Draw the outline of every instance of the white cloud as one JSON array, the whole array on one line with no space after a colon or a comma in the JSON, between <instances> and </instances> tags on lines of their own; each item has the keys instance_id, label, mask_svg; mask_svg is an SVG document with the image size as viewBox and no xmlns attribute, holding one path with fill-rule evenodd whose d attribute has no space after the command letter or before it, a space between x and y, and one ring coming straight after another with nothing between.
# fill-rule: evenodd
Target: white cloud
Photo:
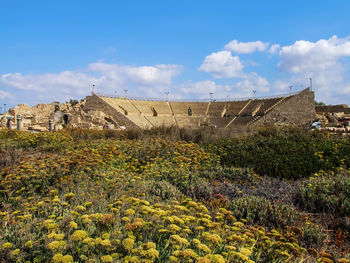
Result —
<instances>
[{"instance_id":1,"label":"white cloud","mask_svg":"<svg viewBox=\"0 0 350 263\"><path fill-rule=\"evenodd\" d=\"M215 81L207 80L203 80L205 81L191 82L186 82L182 84L178 87L179 92L180 92L177 97L187 97L191 94L193 94L198 97L202 99L207 98L209 98L209 93L213 93L217 98L222 98L229 94L231 90L231 86L227 85L219 85L214 82Z\"/></svg>"},{"instance_id":2,"label":"white cloud","mask_svg":"<svg viewBox=\"0 0 350 263\"><path fill-rule=\"evenodd\" d=\"M280 62L278 66L281 70L296 73L306 72L310 73L316 71L325 70L330 67L335 66L340 58L347 56L350 56L350 40L347 38L342 39L336 37L338 36L334 36L327 40L321 39L316 42L312 42L303 40L297 41L292 45L282 47L280 53Z\"/></svg>"},{"instance_id":3,"label":"white cloud","mask_svg":"<svg viewBox=\"0 0 350 263\"><path fill-rule=\"evenodd\" d=\"M212 73L215 78L229 78L242 77L243 73L242 74L243 65L240 60L238 56L232 56L231 51L221 51L219 52L215 52L207 56L200 67L199 70L207 72Z\"/></svg>"},{"instance_id":4,"label":"white cloud","mask_svg":"<svg viewBox=\"0 0 350 263\"><path fill-rule=\"evenodd\" d=\"M96 91L109 94L114 94L115 90L121 95L124 88L131 88L129 94L134 95L142 94L141 96L149 95L153 93L158 89L162 89L166 86L171 85L172 78L181 73L182 67L178 65L167 65L161 64L153 66L122 66L100 62L89 64L86 70L78 71L65 71L58 73L36 74L30 74L24 75L20 73L11 73L0 75L0 84L5 87L6 93L0 93L0 97L7 93L10 94L14 93L18 95L19 100L13 102L18 103L24 99L26 103L33 103L69 100L71 98L83 97L89 94L92 88L92 84L96 84Z\"/></svg>"},{"instance_id":5,"label":"white cloud","mask_svg":"<svg viewBox=\"0 0 350 263\"><path fill-rule=\"evenodd\" d=\"M269 44L261 41L249 42L238 42L238 40L232 40L232 41L228 43L225 47L226 50L230 50L236 53L241 54L247 54L252 53L256 51L265 51L268 47Z\"/></svg>"},{"instance_id":6,"label":"white cloud","mask_svg":"<svg viewBox=\"0 0 350 263\"><path fill-rule=\"evenodd\" d=\"M5 91L0 90L0 99L12 98L12 95L9 93Z\"/></svg>"},{"instance_id":7,"label":"white cloud","mask_svg":"<svg viewBox=\"0 0 350 263\"><path fill-rule=\"evenodd\" d=\"M350 85L345 77L348 70L347 66L344 62L349 61L350 51L350 38L338 38L336 35L328 39L321 39L315 42L300 40L289 46L285 46L280 49L280 61L278 66L281 71L292 73L291 78L291 85L297 79L302 79L307 83L304 87L308 86L308 77L313 77L313 87L315 91L316 99L328 103L342 103L346 102L347 91L346 87Z\"/></svg>"},{"instance_id":8,"label":"white cloud","mask_svg":"<svg viewBox=\"0 0 350 263\"><path fill-rule=\"evenodd\" d=\"M253 90L257 90L257 95L261 95L269 91L269 82L264 78L253 72L244 76L244 79L234 84L228 85L217 84L216 82L209 80L200 81L196 82L187 82L180 85L178 89L180 93L176 97L188 97L188 95L193 94L200 98L207 99L209 98L209 94L211 91L214 95L214 98L223 99L227 97L232 98L252 97Z\"/></svg>"},{"instance_id":9,"label":"white cloud","mask_svg":"<svg viewBox=\"0 0 350 263\"><path fill-rule=\"evenodd\" d=\"M257 96L262 93L270 92L269 91L269 81L266 79L260 76L254 72L251 73L246 75L244 79L238 82L235 86L235 88L241 90L242 93L247 95L251 94L253 90L257 90Z\"/></svg>"},{"instance_id":10,"label":"white cloud","mask_svg":"<svg viewBox=\"0 0 350 263\"><path fill-rule=\"evenodd\" d=\"M93 72L98 72L107 77L116 81L120 82L131 81L143 86L156 85L168 85L171 83L171 79L182 71L182 66L176 65L170 65L160 64L153 66L122 66L114 64L107 64L102 62L98 62L89 65L87 69Z\"/></svg>"},{"instance_id":11,"label":"white cloud","mask_svg":"<svg viewBox=\"0 0 350 263\"><path fill-rule=\"evenodd\" d=\"M278 44L273 44L269 49L269 53L272 54L276 54L280 49L280 45Z\"/></svg>"}]
</instances>

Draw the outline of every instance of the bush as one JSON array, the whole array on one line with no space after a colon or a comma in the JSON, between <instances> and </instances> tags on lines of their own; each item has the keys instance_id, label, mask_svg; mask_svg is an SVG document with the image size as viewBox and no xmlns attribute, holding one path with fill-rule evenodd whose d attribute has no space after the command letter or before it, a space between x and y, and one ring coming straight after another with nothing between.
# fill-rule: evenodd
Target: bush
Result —
<instances>
[{"instance_id":1,"label":"bush","mask_svg":"<svg viewBox=\"0 0 350 263\"><path fill-rule=\"evenodd\" d=\"M324 134L317 132L312 132L299 129L280 129L262 129L259 133L238 139L220 140L213 143L209 143L205 145L206 149L219 155L221 159L221 164L225 166L242 167L252 167L257 174L290 179L296 179L308 176L322 169L325 170L334 169L343 163L349 167L350 163L350 140L346 138L329 138Z\"/></svg>"},{"instance_id":2,"label":"bush","mask_svg":"<svg viewBox=\"0 0 350 263\"><path fill-rule=\"evenodd\" d=\"M333 171L329 173L316 174L316 176L310 178L310 180L306 181L302 187L301 187L297 197L297 203L303 208L309 211L316 212L321 212L330 213L336 216L350 216L350 175L348 171L343 171L338 174L334 175Z\"/></svg>"},{"instance_id":3,"label":"bush","mask_svg":"<svg viewBox=\"0 0 350 263\"><path fill-rule=\"evenodd\" d=\"M242 198L238 198L234 200L230 203L229 208L232 212L235 217L239 220L243 218L251 224L257 224L272 227L283 227L297 223L301 218L301 214L293 208L289 206L271 202L263 197L250 196Z\"/></svg>"}]
</instances>

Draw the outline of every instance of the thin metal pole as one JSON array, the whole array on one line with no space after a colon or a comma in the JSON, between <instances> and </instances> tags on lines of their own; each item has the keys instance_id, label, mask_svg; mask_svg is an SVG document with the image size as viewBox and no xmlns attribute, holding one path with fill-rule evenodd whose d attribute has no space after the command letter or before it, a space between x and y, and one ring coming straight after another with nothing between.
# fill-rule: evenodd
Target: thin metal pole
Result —
<instances>
[{"instance_id":1,"label":"thin metal pole","mask_svg":"<svg viewBox=\"0 0 350 263\"><path fill-rule=\"evenodd\" d=\"M312 78L310 76L310 89L312 92Z\"/></svg>"}]
</instances>

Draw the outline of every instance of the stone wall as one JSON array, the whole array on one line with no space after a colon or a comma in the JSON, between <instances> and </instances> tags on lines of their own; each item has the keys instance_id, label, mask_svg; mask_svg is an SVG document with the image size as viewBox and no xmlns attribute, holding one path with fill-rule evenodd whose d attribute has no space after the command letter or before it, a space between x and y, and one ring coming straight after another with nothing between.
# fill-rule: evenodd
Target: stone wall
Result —
<instances>
[{"instance_id":1,"label":"stone wall","mask_svg":"<svg viewBox=\"0 0 350 263\"><path fill-rule=\"evenodd\" d=\"M101 111L110 116L120 125L118 126L124 126L128 128L134 127L138 127L137 125L132 122L122 114L100 98L94 94L86 97L86 102L84 107L84 111L88 113L88 112L92 110Z\"/></svg>"},{"instance_id":2,"label":"stone wall","mask_svg":"<svg viewBox=\"0 0 350 263\"><path fill-rule=\"evenodd\" d=\"M314 92L310 91L310 89L306 89L290 98L278 105L272 110L264 116L252 124L252 126L258 126L268 124L275 124L279 125L288 124L301 125L305 125L309 124L316 119L316 114L314 102Z\"/></svg>"},{"instance_id":3,"label":"stone wall","mask_svg":"<svg viewBox=\"0 0 350 263\"><path fill-rule=\"evenodd\" d=\"M320 106L316 106L315 108L317 113L330 113L343 112L348 114L350 113L350 109L348 105L344 104L340 104L342 105L334 105Z\"/></svg>"}]
</instances>

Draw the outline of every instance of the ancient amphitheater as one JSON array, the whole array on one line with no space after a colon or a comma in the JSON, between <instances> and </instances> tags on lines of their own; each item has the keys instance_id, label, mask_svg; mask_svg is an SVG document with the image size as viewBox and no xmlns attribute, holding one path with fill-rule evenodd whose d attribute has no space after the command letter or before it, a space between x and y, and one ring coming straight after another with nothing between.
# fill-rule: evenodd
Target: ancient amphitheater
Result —
<instances>
[{"instance_id":1,"label":"ancient amphitheater","mask_svg":"<svg viewBox=\"0 0 350 263\"><path fill-rule=\"evenodd\" d=\"M11 109L2 116L1 125L26 130L38 130L59 129L65 126L88 128L129 128L133 127L148 128L163 126L170 126L196 128L203 126L207 126L219 128L230 128L246 126L257 126L271 123L280 125L291 124L303 125L311 123L316 117L314 98L314 93L307 88L299 93L287 96L279 96L268 98L249 99L243 100L198 102L144 100L136 100L123 97L111 97L98 95L94 93L75 105L68 103L39 104L33 107L25 105L19 105Z\"/></svg>"},{"instance_id":2,"label":"ancient amphitheater","mask_svg":"<svg viewBox=\"0 0 350 263\"><path fill-rule=\"evenodd\" d=\"M139 100L94 95L86 97L85 111L101 110L112 117L114 123L118 125L127 127L136 126L143 128L148 128L160 126L194 127L207 126L225 128L240 126L260 125L268 123L303 124L309 123L315 119L314 93L308 89L306 89L294 95L262 99L253 99L229 101L193 102Z\"/></svg>"}]
</instances>

